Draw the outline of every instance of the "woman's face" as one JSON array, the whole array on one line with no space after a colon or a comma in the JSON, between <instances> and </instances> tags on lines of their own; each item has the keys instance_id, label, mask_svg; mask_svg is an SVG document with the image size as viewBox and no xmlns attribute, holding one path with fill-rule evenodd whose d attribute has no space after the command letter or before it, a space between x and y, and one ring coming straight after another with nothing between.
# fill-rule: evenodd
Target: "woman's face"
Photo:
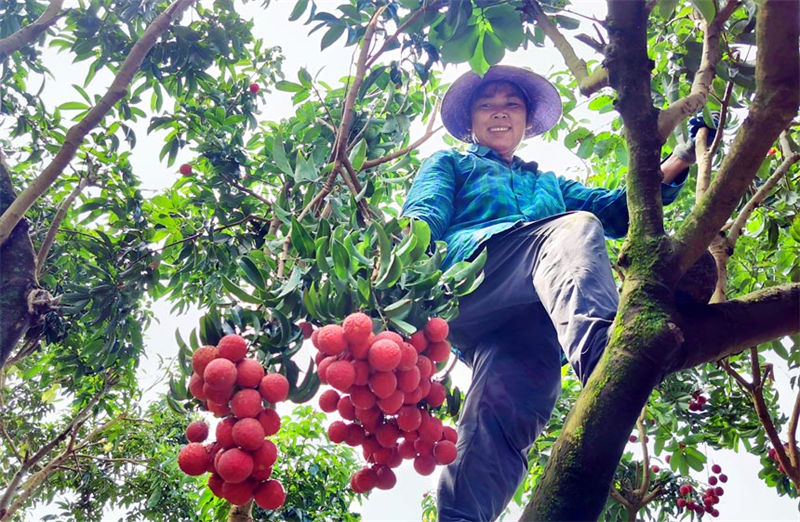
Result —
<instances>
[{"instance_id":1,"label":"woman's face","mask_svg":"<svg viewBox=\"0 0 800 522\"><path fill-rule=\"evenodd\" d=\"M472 102L471 111L472 133L476 143L490 147L506 160L510 162L526 131L526 122L527 110L525 102L517 88L512 84L505 82L495 82L483 88Z\"/></svg>"}]
</instances>

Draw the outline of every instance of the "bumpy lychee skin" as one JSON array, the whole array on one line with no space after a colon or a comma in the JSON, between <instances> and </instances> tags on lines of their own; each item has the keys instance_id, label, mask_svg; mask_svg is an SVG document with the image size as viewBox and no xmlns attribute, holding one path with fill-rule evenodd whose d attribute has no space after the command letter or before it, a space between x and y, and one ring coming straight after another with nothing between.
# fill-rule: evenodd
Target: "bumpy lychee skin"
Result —
<instances>
[{"instance_id":1,"label":"bumpy lychee skin","mask_svg":"<svg viewBox=\"0 0 800 522\"><path fill-rule=\"evenodd\" d=\"M256 418L262 410L262 397L258 390L250 388L244 388L235 393L230 402L230 407L234 415L238 418Z\"/></svg>"},{"instance_id":2,"label":"bumpy lychee skin","mask_svg":"<svg viewBox=\"0 0 800 522\"><path fill-rule=\"evenodd\" d=\"M357 344L366 340L372 332L372 319L366 314L361 312L357 312L347 316L344 320L342 325L344 336L348 343L353 344Z\"/></svg>"},{"instance_id":3,"label":"bumpy lychee skin","mask_svg":"<svg viewBox=\"0 0 800 522\"><path fill-rule=\"evenodd\" d=\"M230 334L221 338L217 345L219 353L219 357L227 359L233 362L237 362L245 357L247 350L247 344L244 338L235 334Z\"/></svg>"},{"instance_id":4,"label":"bumpy lychee skin","mask_svg":"<svg viewBox=\"0 0 800 522\"><path fill-rule=\"evenodd\" d=\"M406 393L412 392L418 388L420 380L420 372L419 367L415 366L408 370L399 370L396 372L397 384L397 388Z\"/></svg>"},{"instance_id":5,"label":"bumpy lychee skin","mask_svg":"<svg viewBox=\"0 0 800 522\"><path fill-rule=\"evenodd\" d=\"M321 410L326 413L330 413L336 411L338 402L341 396L334 390L330 389L322 393L319 398L319 405Z\"/></svg>"},{"instance_id":6,"label":"bumpy lychee skin","mask_svg":"<svg viewBox=\"0 0 800 522\"><path fill-rule=\"evenodd\" d=\"M363 443L366 438L366 434L364 428L360 425L353 423L347 425L347 432L345 438L345 443L350 446L355 447Z\"/></svg>"},{"instance_id":7,"label":"bumpy lychee skin","mask_svg":"<svg viewBox=\"0 0 800 522\"><path fill-rule=\"evenodd\" d=\"M371 468L363 468L354 473L353 480L359 492L367 492L373 489L377 482L377 473Z\"/></svg>"},{"instance_id":8,"label":"bumpy lychee skin","mask_svg":"<svg viewBox=\"0 0 800 522\"><path fill-rule=\"evenodd\" d=\"M351 420L355 420L355 407L349 395L344 395L346 396L342 396L337 404L337 409L339 414L343 419L353 421Z\"/></svg>"},{"instance_id":9,"label":"bumpy lychee skin","mask_svg":"<svg viewBox=\"0 0 800 522\"><path fill-rule=\"evenodd\" d=\"M208 487L217 498L223 498L222 488L224 481L218 474L213 473L209 476L208 483Z\"/></svg>"},{"instance_id":10,"label":"bumpy lychee skin","mask_svg":"<svg viewBox=\"0 0 800 522\"><path fill-rule=\"evenodd\" d=\"M453 427L449 426L442 426L442 434L443 440L449 440L455 444L458 440L458 436L457 432Z\"/></svg>"},{"instance_id":11,"label":"bumpy lychee skin","mask_svg":"<svg viewBox=\"0 0 800 522\"><path fill-rule=\"evenodd\" d=\"M370 369L368 362L361 360L357 360L352 362L353 366L355 370L355 376L353 384L359 386L363 386L367 384L369 379Z\"/></svg>"},{"instance_id":12,"label":"bumpy lychee skin","mask_svg":"<svg viewBox=\"0 0 800 522\"><path fill-rule=\"evenodd\" d=\"M230 414L231 412L227 404L220 404L210 400L206 401L206 406L208 410L218 417L223 417Z\"/></svg>"},{"instance_id":13,"label":"bumpy lychee skin","mask_svg":"<svg viewBox=\"0 0 800 522\"><path fill-rule=\"evenodd\" d=\"M195 476L199 476L206 472L209 456L203 444L196 442L192 442L181 449L178 455L178 465L181 470L188 475Z\"/></svg>"},{"instance_id":14,"label":"bumpy lychee skin","mask_svg":"<svg viewBox=\"0 0 800 522\"><path fill-rule=\"evenodd\" d=\"M405 397L405 393L400 390L396 390L387 397L376 401L380 410L388 415L393 415L397 413L404 404Z\"/></svg>"},{"instance_id":15,"label":"bumpy lychee skin","mask_svg":"<svg viewBox=\"0 0 800 522\"><path fill-rule=\"evenodd\" d=\"M448 359L451 351L451 347L449 342L445 341L441 341L439 342L430 342L427 349L426 353L430 360L434 362L439 362L444 361Z\"/></svg>"},{"instance_id":16,"label":"bumpy lychee skin","mask_svg":"<svg viewBox=\"0 0 800 522\"><path fill-rule=\"evenodd\" d=\"M402 459L412 459L417 456L417 452L414 445L414 441L406 439L398 445L398 452Z\"/></svg>"},{"instance_id":17,"label":"bumpy lychee skin","mask_svg":"<svg viewBox=\"0 0 800 522\"><path fill-rule=\"evenodd\" d=\"M349 361L340 360L332 363L327 367L326 374L327 381L332 387L344 392L346 391L352 386L355 379L355 369Z\"/></svg>"},{"instance_id":18,"label":"bumpy lychee skin","mask_svg":"<svg viewBox=\"0 0 800 522\"><path fill-rule=\"evenodd\" d=\"M420 379L429 379L433 373L433 364L427 356L421 355L418 358L416 365L420 372Z\"/></svg>"},{"instance_id":19,"label":"bumpy lychee skin","mask_svg":"<svg viewBox=\"0 0 800 522\"><path fill-rule=\"evenodd\" d=\"M318 330L317 339L319 350L329 355L337 355L343 352L347 347L347 341L344 335L344 330L341 326L334 324L330 324L324 326Z\"/></svg>"},{"instance_id":20,"label":"bumpy lychee skin","mask_svg":"<svg viewBox=\"0 0 800 522\"><path fill-rule=\"evenodd\" d=\"M434 445L433 454L435 459L438 464L445 465L449 464L454 461L457 455L456 445L454 443L447 440L441 440Z\"/></svg>"},{"instance_id":21,"label":"bumpy lychee skin","mask_svg":"<svg viewBox=\"0 0 800 522\"><path fill-rule=\"evenodd\" d=\"M416 407L412 405L408 405L400 408L400 409L397 415L397 425L401 430L406 432L418 429L421 423L422 418L420 410Z\"/></svg>"},{"instance_id":22,"label":"bumpy lychee skin","mask_svg":"<svg viewBox=\"0 0 800 522\"><path fill-rule=\"evenodd\" d=\"M201 376L197 373L193 373L189 381L189 390L192 395L198 400L203 401L207 399L203 390L204 382Z\"/></svg>"},{"instance_id":23,"label":"bumpy lychee skin","mask_svg":"<svg viewBox=\"0 0 800 522\"><path fill-rule=\"evenodd\" d=\"M221 446L224 449L235 447L235 443L232 437L232 428L236 423L236 419L232 417L227 417L221 422L217 424L215 432L216 440Z\"/></svg>"},{"instance_id":24,"label":"bumpy lychee skin","mask_svg":"<svg viewBox=\"0 0 800 522\"><path fill-rule=\"evenodd\" d=\"M446 321L438 317L434 317L429 320L424 329L425 337L431 342L440 342L445 340L449 333L449 327Z\"/></svg>"},{"instance_id":25,"label":"bumpy lychee skin","mask_svg":"<svg viewBox=\"0 0 800 522\"><path fill-rule=\"evenodd\" d=\"M444 403L446 396L446 392L445 388L443 384L439 382L432 382L430 389L424 400L433 408L438 408Z\"/></svg>"},{"instance_id":26,"label":"bumpy lychee skin","mask_svg":"<svg viewBox=\"0 0 800 522\"><path fill-rule=\"evenodd\" d=\"M269 402L274 404L286 400L289 390L289 384L287 378L281 374L273 373L263 376L259 385L259 390L262 396Z\"/></svg>"},{"instance_id":27,"label":"bumpy lychee skin","mask_svg":"<svg viewBox=\"0 0 800 522\"><path fill-rule=\"evenodd\" d=\"M387 490L392 489L396 484L397 479L395 474L390 467L386 466L379 466L375 468L377 477L376 484L377 489Z\"/></svg>"},{"instance_id":28,"label":"bumpy lychee skin","mask_svg":"<svg viewBox=\"0 0 800 522\"><path fill-rule=\"evenodd\" d=\"M371 376L368 384L373 393L380 399L388 398L397 388L397 379L395 373L388 371L384 372L380 371L375 373Z\"/></svg>"},{"instance_id":29,"label":"bumpy lychee skin","mask_svg":"<svg viewBox=\"0 0 800 522\"><path fill-rule=\"evenodd\" d=\"M382 447L387 448L392 448L397 445L397 440L400 434L397 425L393 423L388 422L378 426L375 432L375 438Z\"/></svg>"},{"instance_id":30,"label":"bumpy lychee skin","mask_svg":"<svg viewBox=\"0 0 800 522\"><path fill-rule=\"evenodd\" d=\"M383 418L382 412L376 407L373 407L365 409L356 408L356 417L368 432L374 433Z\"/></svg>"},{"instance_id":31,"label":"bumpy lychee skin","mask_svg":"<svg viewBox=\"0 0 800 522\"><path fill-rule=\"evenodd\" d=\"M203 376L204 384L211 388L218 389L231 388L235 383L237 377L236 366L230 360L223 358L217 358L207 364L204 371Z\"/></svg>"},{"instance_id":32,"label":"bumpy lychee skin","mask_svg":"<svg viewBox=\"0 0 800 522\"><path fill-rule=\"evenodd\" d=\"M436 462L433 456L429 455L418 455L414 460L413 466L416 471L421 475L425 476L429 475L433 472L435 468Z\"/></svg>"},{"instance_id":33,"label":"bumpy lychee skin","mask_svg":"<svg viewBox=\"0 0 800 522\"><path fill-rule=\"evenodd\" d=\"M203 393L206 397L207 400L220 404L227 404L233 393L233 387L231 386L220 388L214 388L207 384L203 384Z\"/></svg>"},{"instance_id":34,"label":"bumpy lychee skin","mask_svg":"<svg viewBox=\"0 0 800 522\"><path fill-rule=\"evenodd\" d=\"M711 471L716 474L722 473L721 472L721 466L717 465L719 464L714 464L713 466L712 464Z\"/></svg>"},{"instance_id":35,"label":"bumpy lychee skin","mask_svg":"<svg viewBox=\"0 0 800 522\"><path fill-rule=\"evenodd\" d=\"M205 445L206 451L208 455L209 461L207 467L207 472L215 473L214 461L216 456L219 452L223 450L222 446L218 442L213 442Z\"/></svg>"},{"instance_id":36,"label":"bumpy lychee skin","mask_svg":"<svg viewBox=\"0 0 800 522\"><path fill-rule=\"evenodd\" d=\"M353 404L357 409L368 409L373 407L376 403L376 396L371 392L367 386L352 386L349 390L350 397Z\"/></svg>"},{"instance_id":37,"label":"bumpy lychee skin","mask_svg":"<svg viewBox=\"0 0 800 522\"><path fill-rule=\"evenodd\" d=\"M256 504L263 509L270 510L274 510L280 507L284 504L286 497L282 484L277 480L267 480L258 486L254 493L254 499Z\"/></svg>"},{"instance_id":38,"label":"bumpy lychee skin","mask_svg":"<svg viewBox=\"0 0 800 522\"><path fill-rule=\"evenodd\" d=\"M275 463L277 459L277 454L278 452L277 447L271 440L265 440L262 446L258 449L252 452L252 456L256 465L260 465L266 467L272 467Z\"/></svg>"},{"instance_id":39,"label":"bumpy lychee skin","mask_svg":"<svg viewBox=\"0 0 800 522\"><path fill-rule=\"evenodd\" d=\"M235 443L242 448L249 451L253 451L258 449L264 444L265 434L264 430L260 422L254 418L242 418L236 422L232 429L231 435Z\"/></svg>"},{"instance_id":40,"label":"bumpy lychee skin","mask_svg":"<svg viewBox=\"0 0 800 522\"><path fill-rule=\"evenodd\" d=\"M190 423L187 427L185 431L186 438L191 442L203 442L207 437L209 433L209 428L207 424L203 421L198 420Z\"/></svg>"},{"instance_id":41,"label":"bumpy lychee skin","mask_svg":"<svg viewBox=\"0 0 800 522\"><path fill-rule=\"evenodd\" d=\"M267 437L273 435L279 431L281 424L281 420L277 411L271 408L266 408L258 415L257 419L261 424Z\"/></svg>"},{"instance_id":42,"label":"bumpy lychee skin","mask_svg":"<svg viewBox=\"0 0 800 522\"><path fill-rule=\"evenodd\" d=\"M253 498L253 494L256 484L253 480L246 480L238 483L224 482L222 488L223 497L232 504L238 506L246 504Z\"/></svg>"},{"instance_id":43,"label":"bumpy lychee skin","mask_svg":"<svg viewBox=\"0 0 800 522\"><path fill-rule=\"evenodd\" d=\"M441 441L443 429L441 420L428 414L424 414L419 428L418 431L421 438L433 442Z\"/></svg>"},{"instance_id":44,"label":"bumpy lychee skin","mask_svg":"<svg viewBox=\"0 0 800 522\"><path fill-rule=\"evenodd\" d=\"M192 367L195 373L202 376L207 364L218 357L218 350L216 346L207 345L199 348L192 354Z\"/></svg>"},{"instance_id":45,"label":"bumpy lychee skin","mask_svg":"<svg viewBox=\"0 0 800 522\"><path fill-rule=\"evenodd\" d=\"M368 360L371 367L378 371L387 372L396 368L401 360L402 352L399 344L389 339L377 339L370 347L368 354Z\"/></svg>"},{"instance_id":46,"label":"bumpy lychee skin","mask_svg":"<svg viewBox=\"0 0 800 522\"><path fill-rule=\"evenodd\" d=\"M317 373L321 383L324 384L329 384L327 378L327 369L332 363L336 361L336 358L332 356L327 356L321 359L317 364Z\"/></svg>"},{"instance_id":47,"label":"bumpy lychee skin","mask_svg":"<svg viewBox=\"0 0 800 522\"><path fill-rule=\"evenodd\" d=\"M232 448L226 450L218 455L216 468L219 475L227 482L234 483L238 483L243 481L249 477L253 469L253 460L250 454L238 448Z\"/></svg>"},{"instance_id":48,"label":"bumpy lychee skin","mask_svg":"<svg viewBox=\"0 0 800 522\"><path fill-rule=\"evenodd\" d=\"M396 369L401 370L408 370L415 367L418 358L418 354L414 346L407 342L403 342L401 346L401 358Z\"/></svg>"},{"instance_id":49,"label":"bumpy lychee skin","mask_svg":"<svg viewBox=\"0 0 800 522\"><path fill-rule=\"evenodd\" d=\"M343 421L334 421L327 429L329 439L334 443L342 443L345 439L348 431L347 426Z\"/></svg>"},{"instance_id":50,"label":"bumpy lychee skin","mask_svg":"<svg viewBox=\"0 0 800 522\"><path fill-rule=\"evenodd\" d=\"M423 331L418 331L411 335L408 342L415 348L418 354L422 352L427 348L428 342L425 336Z\"/></svg>"},{"instance_id":51,"label":"bumpy lychee skin","mask_svg":"<svg viewBox=\"0 0 800 522\"><path fill-rule=\"evenodd\" d=\"M236 384L242 388L257 388L265 374L264 369L260 362L251 358L245 358L236 363L237 375Z\"/></svg>"}]
</instances>

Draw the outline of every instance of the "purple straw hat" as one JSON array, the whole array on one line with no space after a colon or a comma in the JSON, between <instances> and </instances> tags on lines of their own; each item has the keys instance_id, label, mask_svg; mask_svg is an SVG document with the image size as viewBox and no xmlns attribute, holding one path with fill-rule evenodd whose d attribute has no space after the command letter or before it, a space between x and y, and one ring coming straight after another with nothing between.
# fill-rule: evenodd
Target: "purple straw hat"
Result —
<instances>
[{"instance_id":1,"label":"purple straw hat","mask_svg":"<svg viewBox=\"0 0 800 522\"><path fill-rule=\"evenodd\" d=\"M482 83L493 81L504 81L514 84L522 91L526 98L527 122L530 126L523 137L528 138L542 133L553 127L561 117L562 107L560 97L555 87L543 77L529 70L513 66L503 65L491 66L482 78L475 73L470 71L459 77L448 89L442 101L441 112L443 124L454 137L465 142L471 142L471 103L473 94Z\"/></svg>"}]
</instances>

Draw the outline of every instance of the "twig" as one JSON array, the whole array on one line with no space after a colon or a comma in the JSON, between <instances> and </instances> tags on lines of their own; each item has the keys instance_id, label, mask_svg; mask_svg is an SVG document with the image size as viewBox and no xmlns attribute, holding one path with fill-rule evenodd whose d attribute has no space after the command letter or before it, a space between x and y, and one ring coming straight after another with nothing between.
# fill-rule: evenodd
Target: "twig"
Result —
<instances>
[{"instance_id":1,"label":"twig","mask_svg":"<svg viewBox=\"0 0 800 522\"><path fill-rule=\"evenodd\" d=\"M361 170L366 170L395 159L419 147L433 135L439 131L442 127L441 125L434 129L433 126L435 122L440 102L437 102L436 106L433 111L426 127L425 134L408 146L393 152L383 157L371 160L366 160L363 164Z\"/></svg>"},{"instance_id":2,"label":"twig","mask_svg":"<svg viewBox=\"0 0 800 522\"><path fill-rule=\"evenodd\" d=\"M751 383L747 382L736 370L731 367L728 360L721 360L719 363L729 376L733 377L742 388L749 393L751 393L752 387Z\"/></svg>"},{"instance_id":3,"label":"twig","mask_svg":"<svg viewBox=\"0 0 800 522\"><path fill-rule=\"evenodd\" d=\"M797 435L798 421L800 417L800 391L798 391L795 400L788 429L789 454L792 465L796 467L800 467L800 461L798 461L798 449L796 435Z\"/></svg>"},{"instance_id":4,"label":"twig","mask_svg":"<svg viewBox=\"0 0 800 522\"><path fill-rule=\"evenodd\" d=\"M252 196L268 206L272 207L273 203L268 200L262 196L249 189L236 180L228 177L223 174L220 175L230 184L235 187L239 190L248 194Z\"/></svg>"},{"instance_id":5,"label":"twig","mask_svg":"<svg viewBox=\"0 0 800 522\"><path fill-rule=\"evenodd\" d=\"M60 12L64 0L52 0L43 13L32 23L19 29L14 33L5 38L0 39L0 61L4 60L9 55L25 46L33 43L43 33L60 18L66 14L66 12Z\"/></svg>"},{"instance_id":6,"label":"twig","mask_svg":"<svg viewBox=\"0 0 800 522\"><path fill-rule=\"evenodd\" d=\"M141 466L151 471L161 474L166 477L169 477L169 474L159 469L150 466L145 463L146 461L128 458L121 458L105 457L87 454L77 454L73 455L77 458L82 458L92 460L96 460L109 463L127 463Z\"/></svg>"},{"instance_id":7,"label":"twig","mask_svg":"<svg viewBox=\"0 0 800 522\"><path fill-rule=\"evenodd\" d=\"M56 234L61 223L66 216L68 210L80 193L89 184L89 176L81 178L79 182L62 203L52 221L45 238L38 252L36 262L35 277L37 281L44 263L55 239Z\"/></svg>"},{"instance_id":8,"label":"twig","mask_svg":"<svg viewBox=\"0 0 800 522\"><path fill-rule=\"evenodd\" d=\"M395 40L397 40L398 36L405 31L407 27L413 23L418 18L429 10L432 9L438 9L444 2L431 2L429 5L410 14L406 21L401 24L392 35L386 38L380 48L372 54L366 62L366 66L370 67L380 55L382 55Z\"/></svg>"},{"instance_id":9,"label":"twig","mask_svg":"<svg viewBox=\"0 0 800 522\"><path fill-rule=\"evenodd\" d=\"M643 470L641 486L634 493L637 499L642 499L649 488L650 484L649 454L647 446L647 437L644 425L644 417L646 413L646 404L642 410L637 420L637 425L640 436L643 455Z\"/></svg>"}]
</instances>

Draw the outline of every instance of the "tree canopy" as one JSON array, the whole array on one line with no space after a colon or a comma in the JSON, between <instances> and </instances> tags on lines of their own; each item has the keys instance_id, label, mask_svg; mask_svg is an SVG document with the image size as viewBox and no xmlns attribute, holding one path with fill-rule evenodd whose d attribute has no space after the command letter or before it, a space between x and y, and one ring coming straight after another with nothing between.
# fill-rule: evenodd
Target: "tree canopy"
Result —
<instances>
[{"instance_id":1,"label":"tree canopy","mask_svg":"<svg viewBox=\"0 0 800 522\"><path fill-rule=\"evenodd\" d=\"M263 2L265 20L321 35L321 53L336 43L353 49L353 64L343 64L338 83L321 81L314 70L285 70L281 49L266 47L230 0L137 3L90 0L72 8L56 0L0 4L0 179L0 438L0 520L13 520L37 504L58 501L65 518L94 519L107 508L124 508L133 520L225 518L229 510L195 482L179 474L175 461L186 422L200 414L186 387L192 350L234 331L244 336L263 365L288 376L291 401L308 402L320 386L314 368L298 357L302 344L301 320L326 325L360 309L388 328L409 336L432 316L455 317L459 298L480 285L482 259L439 270L446 245L432 242L427 225L397 215L421 158L417 148L439 130L437 104L445 88L440 73L446 64L468 63L479 75L513 51L530 57L534 69L537 48L554 47L564 59L564 70L551 76L564 101L564 118L542 138L562 143L591 168L586 184L627 189L631 228L625 240L608 244L620 282L621 302L609 348L583 391L568 383L552 422L529 455L530 475L514 500L525 507L523 519L671 519L688 512L676 504L682 484L708 490L688 474L707 465L698 445L743 450L761 456L760 477L781 496L800 493L800 454L797 443L800 393L791 411L779 411L771 360L781 360L791 371L788 387L796 392L800 352L800 240L797 109L800 104L797 3L779 0L609 0L606 18L596 20L565 0L350 0L340 4L297 0L288 20L270 20L270 1ZM352 490L325 497L305 494L339 482L343 491L354 457L323 439L321 416L305 406L284 428L279 445L295 485L282 514L256 510L235 515L263 520L354 519ZM154 300L168 300L177 312L198 306L205 315L187 340L177 337L172 381L160 404L145 405L136 375ZM675 206L661 208L659 161L687 136L682 122L699 111L719 124L709 146L701 129L697 144L698 163ZM166 172L178 171L178 154L193 155L172 185L154 195L144 191L132 158L143 152L140 127L162 140L157 154ZM85 78L52 77L44 58L47 51L89 67ZM291 93L294 114L279 121L264 119L260 107L276 91ZM440 366L449 395L441 413L456 419L463 394ZM62 88L65 102L50 108L41 95L44 84ZM630 451L631 431L641 442L640 458ZM696 292L697 281L713 282L707 293Z\"/></svg>"}]
</instances>

